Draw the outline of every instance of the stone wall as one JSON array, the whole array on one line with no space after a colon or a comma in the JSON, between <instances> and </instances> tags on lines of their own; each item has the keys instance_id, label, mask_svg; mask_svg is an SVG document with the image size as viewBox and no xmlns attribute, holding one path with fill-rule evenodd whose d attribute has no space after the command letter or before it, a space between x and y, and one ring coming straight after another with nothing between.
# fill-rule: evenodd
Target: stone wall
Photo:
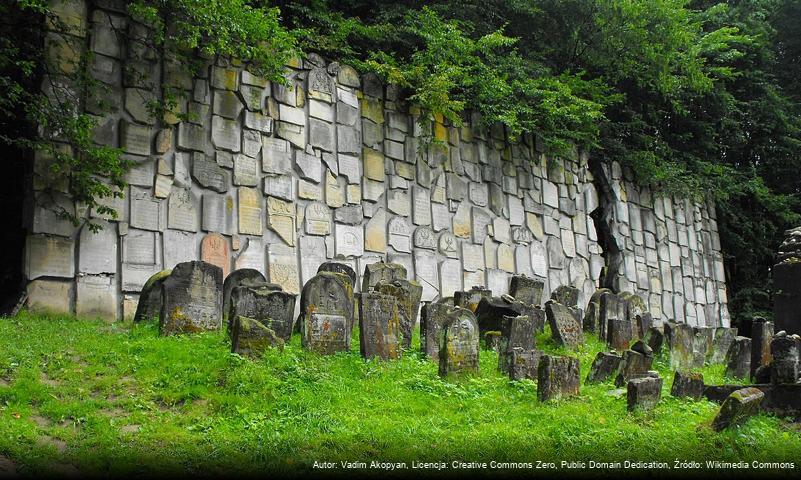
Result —
<instances>
[{"instance_id":1,"label":"stone wall","mask_svg":"<svg viewBox=\"0 0 801 480\"><path fill-rule=\"evenodd\" d=\"M497 295L507 293L512 272L546 279L545 293L565 283L581 289L580 305L585 305L609 263L604 284L643 295L656 318L684 320L696 325L729 325L714 208L654 197L623 179L618 165L590 169L588 155L578 152L568 158L549 157L533 135L512 142L501 127L482 129L475 114L459 128L438 119L427 121L400 97L397 87L382 85L374 75L360 76L351 68L314 57L288 65L286 86L265 81L236 63L217 59L194 77L129 40L144 31L114 8L120 2L104 1L100 10L73 0L65 15L77 28L68 43L92 50L91 73L108 88L101 96L115 111L103 112L95 102L86 102L85 110L98 115L97 143L122 148L133 163L124 198L107 202L119 212L118 219L103 218L64 199L64 178L50 175L47 158L36 157L25 267L30 307L115 319L132 317L142 285L153 274L183 261L202 259L230 270L251 267L295 294L325 260L339 257L361 274L366 264L384 259L402 264L424 286L423 301L476 285L486 285ZM157 120L149 115L145 102L161 97L160 84L181 91L174 111ZM59 219L52 211L60 206L96 220L105 228L97 234ZM54 49L66 41L62 35L51 42Z\"/></svg>"}]
</instances>

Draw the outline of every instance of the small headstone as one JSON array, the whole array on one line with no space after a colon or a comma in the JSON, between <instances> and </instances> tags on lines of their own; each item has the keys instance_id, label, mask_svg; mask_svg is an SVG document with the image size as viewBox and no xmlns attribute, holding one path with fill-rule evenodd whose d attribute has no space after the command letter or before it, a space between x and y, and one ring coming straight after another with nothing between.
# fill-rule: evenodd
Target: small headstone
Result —
<instances>
[{"instance_id":1,"label":"small headstone","mask_svg":"<svg viewBox=\"0 0 801 480\"><path fill-rule=\"evenodd\" d=\"M609 319L606 324L607 338L607 344L612 348L619 351L625 351L630 345L633 338L632 323L625 319Z\"/></svg>"},{"instance_id":2,"label":"small headstone","mask_svg":"<svg viewBox=\"0 0 801 480\"><path fill-rule=\"evenodd\" d=\"M531 320L536 331L542 331L544 327L545 312L539 308L524 304L508 296L501 298L493 297L481 298L475 311L482 338L490 331L499 331L503 330L503 325L504 317L528 316Z\"/></svg>"},{"instance_id":3,"label":"small headstone","mask_svg":"<svg viewBox=\"0 0 801 480\"><path fill-rule=\"evenodd\" d=\"M617 376L622 362L622 356L614 352L599 352L596 356L590 368L586 381L587 384L605 382Z\"/></svg>"},{"instance_id":4,"label":"small headstone","mask_svg":"<svg viewBox=\"0 0 801 480\"><path fill-rule=\"evenodd\" d=\"M661 397L661 392L663 380L659 377L649 377L634 378L627 383L627 405L628 411L645 410L651 410L657 405Z\"/></svg>"},{"instance_id":5,"label":"small headstone","mask_svg":"<svg viewBox=\"0 0 801 480\"><path fill-rule=\"evenodd\" d=\"M449 312L442 329L440 348L439 376L446 377L454 375L475 374L479 372L479 331L475 316L468 310L456 307Z\"/></svg>"},{"instance_id":6,"label":"small headstone","mask_svg":"<svg viewBox=\"0 0 801 480\"><path fill-rule=\"evenodd\" d=\"M368 292L379 283L391 283L395 280L407 280L407 269L402 265L393 263L378 262L366 265L362 281L362 292Z\"/></svg>"},{"instance_id":7,"label":"small headstone","mask_svg":"<svg viewBox=\"0 0 801 480\"><path fill-rule=\"evenodd\" d=\"M561 285L554 290L551 294L551 300L568 307L574 308L578 307L578 299L580 290L571 286Z\"/></svg>"},{"instance_id":8,"label":"small headstone","mask_svg":"<svg viewBox=\"0 0 801 480\"><path fill-rule=\"evenodd\" d=\"M584 343L582 327L576 310L552 301L546 304L546 316L551 329L552 336L558 345L563 345L570 348L575 347Z\"/></svg>"},{"instance_id":9,"label":"small headstone","mask_svg":"<svg viewBox=\"0 0 801 480\"><path fill-rule=\"evenodd\" d=\"M619 387L626 385L629 380L643 374L647 373L651 368L653 361L653 356L646 355L632 350L626 350L623 354L620 370L614 384Z\"/></svg>"},{"instance_id":10,"label":"small headstone","mask_svg":"<svg viewBox=\"0 0 801 480\"><path fill-rule=\"evenodd\" d=\"M771 340L771 353L772 357L771 370L771 384L793 384L797 383L799 375L799 349L801 342L798 335L788 335L784 332L780 332Z\"/></svg>"},{"instance_id":11,"label":"small headstone","mask_svg":"<svg viewBox=\"0 0 801 480\"><path fill-rule=\"evenodd\" d=\"M488 289L478 286L474 286L468 291L454 291L454 299L455 305L470 310L475 313L481 300L482 299L488 299L492 298L492 291Z\"/></svg>"},{"instance_id":12,"label":"small headstone","mask_svg":"<svg viewBox=\"0 0 801 480\"><path fill-rule=\"evenodd\" d=\"M752 323L751 334L751 367L752 377L760 366L769 365L771 361L771 356L770 345L774 332L774 327L772 322L760 317L755 317Z\"/></svg>"},{"instance_id":13,"label":"small headstone","mask_svg":"<svg viewBox=\"0 0 801 480\"><path fill-rule=\"evenodd\" d=\"M488 331L483 333L484 348L487 350L492 351L497 353L501 352L501 331Z\"/></svg>"},{"instance_id":14,"label":"small headstone","mask_svg":"<svg viewBox=\"0 0 801 480\"><path fill-rule=\"evenodd\" d=\"M302 344L304 348L323 354L331 354L341 351L348 351L350 347L351 334L353 323L354 309L354 301L353 290L350 283L350 278L343 274L328 272L321 272L311 279L304 285L301 296L301 322Z\"/></svg>"},{"instance_id":15,"label":"small headstone","mask_svg":"<svg viewBox=\"0 0 801 480\"><path fill-rule=\"evenodd\" d=\"M694 400L700 400L702 396L705 387L704 383L703 374L696 372L676 370L671 390L671 396L679 398L690 398Z\"/></svg>"},{"instance_id":16,"label":"small headstone","mask_svg":"<svg viewBox=\"0 0 801 480\"><path fill-rule=\"evenodd\" d=\"M242 268L234 271L225 278L223 286L223 318L227 319L230 312L231 300L231 296L233 289L239 286L257 286L267 284L266 279L262 273L255 269L249 268ZM281 287L276 285L275 289L280 291Z\"/></svg>"},{"instance_id":17,"label":"small headstone","mask_svg":"<svg viewBox=\"0 0 801 480\"><path fill-rule=\"evenodd\" d=\"M163 282L170 274L173 270L166 269L158 272L151 276L145 283L141 291L134 318L134 322L139 322L149 320L157 319L161 313L162 295L161 286Z\"/></svg>"},{"instance_id":18,"label":"small headstone","mask_svg":"<svg viewBox=\"0 0 801 480\"><path fill-rule=\"evenodd\" d=\"M730 346L726 356L726 376L736 378L749 378L751 371L750 365L751 359L751 339L747 337L737 336Z\"/></svg>"},{"instance_id":19,"label":"small headstone","mask_svg":"<svg viewBox=\"0 0 801 480\"><path fill-rule=\"evenodd\" d=\"M223 284L222 271L219 267L200 261L178 263L173 269L171 273L162 283L162 304L160 318L160 331L162 335L167 335L215 330L219 329L222 321L222 290Z\"/></svg>"},{"instance_id":20,"label":"small headstone","mask_svg":"<svg viewBox=\"0 0 801 480\"><path fill-rule=\"evenodd\" d=\"M273 347L283 351L285 342L270 329L261 322L254 319L242 316L238 316L234 318L232 329L232 353L236 353L240 355L257 358L261 356L267 348Z\"/></svg>"},{"instance_id":21,"label":"small headstone","mask_svg":"<svg viewBox=\"0 0 801 480\"><path fill-rule=\"evenodd\" d=\"M713 364L720 364L725 362L727 353L738 332L737 328L718 327L715 330L713 345L713 350L709 361Z\"/></svg>"},{"instance_id":22,"label":"small headstone","mask_svg":"<svg viewBox=\"0 0 801 480\"><path fill-rule=\"evenodd\" d=\"M358 286L357 279L357 275L353 268L349 265L341 262L332 261L328 261L321 264L318 268L317 272L331 272L344 274L348 276L351 280L352 288L354 289Z\"/></svg>"},{"instance_id":23,"label":"small headstone","mask_svg":"<svg viewBox=\"0 0 801 480\"><path fill-rule=\"evenodd\" d=\"M578 358L564 356L542 355L538 367L538 385L537 387L538 399L542 402L565 396L573 396L579 394L580 375L580 364Z\"/></svg>"},{"instance_id":24,"label":"small headstone","mask_svg":"<svg viewBox=\"0 0 801 480\"><path fill-rule=\"evenodd\" d=\"M716 431L721 431L731 426L740 424L744 422L753 415L757 414L760 405L765 396L763 392L757 388L753 387L748 387L734 391L723 403L718 413L712 423L712 428Z\"/></svg>"},{"instance_id":25,"label":"small headstone","mask_svg":"<svg viewBox=\"0 0 801 480\"><path fill-rule=\"evenodd\" d=\"M657 327L651 326L646 333L645 340L648 345L656 355L660 355L664 342L664 335L662 331Z\"/></svg>"},{"instance_id":26,"label":"small headstone","mask_svg":"<svg viewBox=\"0 0 801 480\"><path fill-rule=\"evenodd\" d=\"M636 337L641 339L644 338L651 327L653 323L653 319L650 313L646 312L636 316L634 320L635 320L636 332L635 331Z\"/></svg>"},{"instance_id":27,"label":"small headstone","mask_svg":"<svg viewBox=\"0 0 801 480\"><path fill-rule=\"evenodd\" d=\"M544 284L541 280L534 279L523 275L513 275L511 279L509 293L516 299L526 304L533 305L540 305L541 303Z\"/></svg>"},{"instance_id":28,"label":"small headstone","mask_svg":"<svg viewBox=\"0 0 801 480\"><path fill-rule=\"evenodd\" d=\"M230 316L231 322L238 317L248 317L260 322L285 341L289 341L293 330L296 295L277 290L272 285L261 285L257 286L239 286L233 289L231 296L231 305Z\"/></svg>"},{"instance_id":29,"label":"small headstone","mask_svg":"<svg viewBox=\"0 0 801 480\"><path fill-rule=\"evenodd\" d=\"M543 354L539 351L535 350L530 350L526 351L522 348L516 347L509 353L508 372L510 379L515 380L519 380L526 379L536 381L538 378L538 371L540 360Z\"/></svg>"},{"instance_id":30,"label":"small headstone","mask_svg":"<svg viewBox=\"0 0 801 480\"><path fill-rule=\"evenodd\" d=\"M525 352L529 352L535 348L535 336L536 332L533 319L527 316L504 316L501 325L498 350L499 354L499 370L503 372L509 372L512 350L516 348L520 348Z\"/></svg>"},{"instance_id":31,"label":"small headstone","mask_svg":"<svg viewBox=\"0 0 801 480\"><path fill-rule=\"evenodd\" d=\"M400 339L401 333L398 307L395 297L376 292L360 293L359 300L360 344L361 355L365 358L397 359L401 356Z\"/></svg>"},{"instance_id":32,"label":"small headstone","mask_svg":"<svg viewBox=\"0 0 801 480\"><path fill-rule=\"evenodd\" d=\"M375 286L375 290L381 293L393 296L396 300L400 316L400 326L402 338L402 346L407 349L411 347L412 333L417 323L422 293L422 287L416 281L402 280L395 280L391 283L380 283Z\"/></svg>"},{"instance_id":33,"label":"small headstone","mask_svg":"<svg viewBox=\"0 0 801 480\"><path fill-rule=\"evenodd\" d=\"M421 349L430 359L439 360L439 344L441 332L448 313L453 306L444 301L437 302L424 302L421 311L420 333L421 339Z\"/></svg>"}]
</instances>

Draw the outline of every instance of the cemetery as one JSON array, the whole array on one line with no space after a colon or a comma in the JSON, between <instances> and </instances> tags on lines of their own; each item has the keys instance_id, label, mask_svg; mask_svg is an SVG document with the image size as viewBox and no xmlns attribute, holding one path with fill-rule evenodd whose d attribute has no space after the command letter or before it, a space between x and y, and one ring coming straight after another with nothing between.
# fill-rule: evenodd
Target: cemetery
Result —
<instances>
[{"instance_id":1,"label":"cemetery","mask_svg":"<svg viewBox=\"0 0 801 480\"><path fill-rule=\"evenodd\" d=\"M732 318L743 297L733 295L724 242L727 231L714 198L672 194L639 179L632 167L572 140L560 151L534 130L519 132L474 110L460 111L461 119L426 110L397 78L313 52L280 57L270 73L238 57L191 50L191 68L152 44L154 28L123 1L58 0L42 28L50 68L44 95L74 97L74 108L94 123L86 143L115 153L126 165L117 178L99 172L80 177L110 194L79 198L60 172L61 153L77 148L57 131L35 130L53 148L32 152L23 203L24 246L21 250L21 297L0 321L0 476L346 474L457 473L474 470L593 474L686 474L695 468L729 473L735 464L777 477L801 466L801 227L787 229L774 243L770 267L771 311ZM97 88L91 95L70 82L77 62Z\"/></svg>"}]
</instances>

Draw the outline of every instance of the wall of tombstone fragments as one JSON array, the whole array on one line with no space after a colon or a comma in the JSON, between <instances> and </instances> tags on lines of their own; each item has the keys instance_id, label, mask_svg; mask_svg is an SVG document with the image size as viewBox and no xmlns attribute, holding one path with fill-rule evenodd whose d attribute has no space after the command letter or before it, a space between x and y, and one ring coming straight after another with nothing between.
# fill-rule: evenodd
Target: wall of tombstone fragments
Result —
<instances>
[{"instance_id":1,"label":"wall of tombstone fragments","mask_svg":"<svg viewBox=\"0 0 801 480\"><path fill-rule=\"evenodd\" d=\"M297 294L323 261L339 258L361 273L366 265L382 259L402 264L423 287L423 300L432 300L475 285L488 286L496 296L508 292L510 276L516 272L545 280L545 295L560 285L572 285L582 290L578 305L586 305L606 265L615 290L636 292L646 300L656 320L685 320L692 325L728 325L725 289L713 206L657 197L627 181L616 163L591 171L587 154L579 153L565 158L549 157L533 135L511 141L501 127L482 129L474 115L458 128L438 118L428 121L402 99L397 88L382 85L374 75L359 76L352 68L311 56L287 66L287 86L268 82L237 63L216 59L194 76L129 39L147 33L123 14L124 2L106 1L89 4L72 0L58 12L74 28L67 34L50 34L48 48L68 58L85 48L92 52L89 71L105 88L101 95L110 112L90 100L82 108L97 118L96 143L121 148L132 164L123 198L106 201L120 213L116 219L99 215L66 201L64 178L51 176L46 156L34 158L29 231L24 265L29 307L114 319L132 317L143 283L155 273L184 261L200 259L221 266L226 273L239 268L255 268L288 292ZM179 92L177 108L158 119L151 117L146 103L162 97L162 84ZM54 213L61 207L97 222L104 228L95 234L85 225L77 228ZM595 221L589 214L600 209Z\"/></svg>"}]
</instances>

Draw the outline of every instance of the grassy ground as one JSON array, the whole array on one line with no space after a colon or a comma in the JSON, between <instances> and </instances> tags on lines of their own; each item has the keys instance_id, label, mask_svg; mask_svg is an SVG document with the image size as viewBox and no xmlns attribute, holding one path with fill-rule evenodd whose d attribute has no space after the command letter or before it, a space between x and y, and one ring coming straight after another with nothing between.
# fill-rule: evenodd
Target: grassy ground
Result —
<instances>
[{"instance_id":1,"label":"grassy ground","mask_svg":"<svg viewBox=\"0 0 801 480\"><path fill-rule=\"evenodd\" d=\"M415 351L394 362L365 361L358 355L358 340L350 353L324 357L302 350L296 335L283 353L271 351L262 360L252 361L230 354L227 340L222 333L160 338L154 325L135 326L23 314L15 318L0 319L0 454L13 462L21 473L69 472L122 474L136 472L160 474L172 472L221 473L310 470L314 461L394 461L398 462L459 460L497 462L660 460L747 460L800 462L801 434L793 423L760 414L739 428L715 434L708 426L719 406L706 401L695 402L669 397L672 375L664 359L658 358L655 366L665 378L663 400L652 413L626 413L625 395L609 384L582 386L579 398L544 404L537 402L535 382L511 382L497 372L497 353L481 351L481 376L457 382L440 380L435 364ZM591 338L580 352L582 378L602 344ZM704 368L706 383L723 383L722 366ZM539 349L564 353L553 346L546 331L538 340Z\"/></svg>"}]
</instances>

